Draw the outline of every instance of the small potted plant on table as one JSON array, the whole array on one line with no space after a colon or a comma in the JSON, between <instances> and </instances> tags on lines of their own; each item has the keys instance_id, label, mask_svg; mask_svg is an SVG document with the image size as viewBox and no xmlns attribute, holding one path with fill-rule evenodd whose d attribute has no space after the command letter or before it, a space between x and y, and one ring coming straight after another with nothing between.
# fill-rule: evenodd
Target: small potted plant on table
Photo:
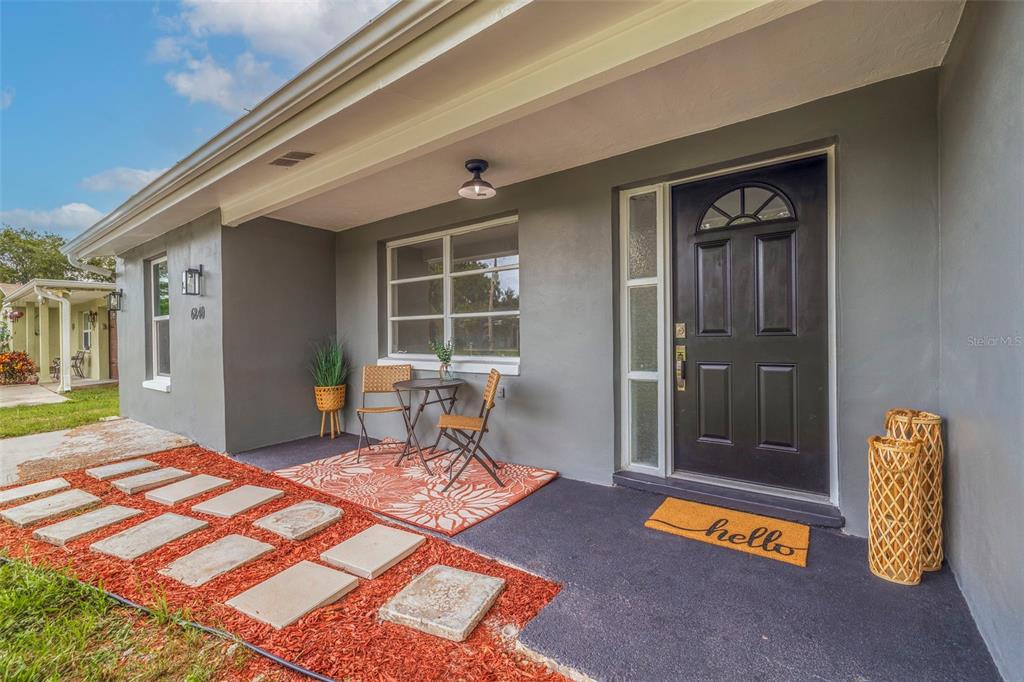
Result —
<instances>
[{"instance_id":1,"label":"small potted plant on table","mask_svg":"<svg viewBox=\"0 0 1024 682\"><path fill-rule=\"evenodd\" d=\"M431 340L429 346L441 363L438 370L441 380L449 380L453 378L451 367L454 345L453 340L449 340L443 343Z\"/></svg>"},{"instance_id":2,"label":"small potted plant on table","mask_svg":"<svg viewBox=\"0 0 1024 682\"><path fill-rule=\"evenodd\" d=\"M340 344L331 339L315 346L310 369L315 382L314 393L318 409L322 412L320 437L324 436L324 425L326 417L330 415L330 428L331 438L335 438L335 432L342 433L340 410L345 406L346 392L345 382L348 372L348 367Z\"/></svg>"}]
</instances>

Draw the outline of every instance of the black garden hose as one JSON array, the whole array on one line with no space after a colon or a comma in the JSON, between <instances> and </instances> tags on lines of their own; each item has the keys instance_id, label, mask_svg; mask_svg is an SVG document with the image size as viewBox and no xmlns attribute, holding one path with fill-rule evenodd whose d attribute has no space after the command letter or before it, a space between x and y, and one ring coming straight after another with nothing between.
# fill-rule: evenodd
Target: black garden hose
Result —
<instances>
[{"instance_id":1,"label":"black garden hose","mask_svg":"<svg viewBox=\"0 0 1024 682\"><path fill-rule=\"evenodd\" d=\"M180 626L194 628L226 640L241 644L253 652L268 659L285 668L320 682L337 682L332 678L330 678L279 657L272 653L260 647L241 639L234 635L225 631L181 618L172 615L173 622ZM124 606L141 611L152 617L157 616L152 609L90 584L76 580L80 584L102 593L108 598ZM11 558L0 556L0 563L16 563Z\"/></svg>"}]
</instances>

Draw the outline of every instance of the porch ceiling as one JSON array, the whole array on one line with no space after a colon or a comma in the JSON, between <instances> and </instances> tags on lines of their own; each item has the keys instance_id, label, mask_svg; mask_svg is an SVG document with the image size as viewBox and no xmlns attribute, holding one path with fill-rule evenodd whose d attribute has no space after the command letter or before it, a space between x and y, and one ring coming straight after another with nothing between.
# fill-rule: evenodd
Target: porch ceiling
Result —
<instances>
[{"instance_id":1,"label":"porch ceiling","mask_svg":"<svg viewBox=\"0 0 1024 682\"><path fill-rule=\"evenodd\" d=\"M512 121L498 125L375 174L355 180L269 213L276 218L327 229L342 230L457 198L456 189L468 177L461 164L468 158L486 158L492 164L486 179L499 187L779 111L838 93L940 65L955 30L963 5L949 2L827 2L814 5Z\"/></svg>"}]
</instances>

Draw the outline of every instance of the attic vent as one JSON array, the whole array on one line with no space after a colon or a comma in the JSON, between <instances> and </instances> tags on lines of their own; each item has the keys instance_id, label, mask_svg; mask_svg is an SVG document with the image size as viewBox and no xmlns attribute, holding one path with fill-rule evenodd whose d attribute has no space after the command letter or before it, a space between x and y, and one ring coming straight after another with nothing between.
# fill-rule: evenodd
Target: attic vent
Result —
<instances>
[{"instance_id":1,"label":"attic vent","mask_svg":"<svg viewBox=\"0 0 1024 682\"><path fill-rule=\"evenodd\" d=\"M276 159L270 162L270 165L288 167L293 166L300 162L315 155L312 153L296 151L291 151Z\"/></svg>"}]
</instances>

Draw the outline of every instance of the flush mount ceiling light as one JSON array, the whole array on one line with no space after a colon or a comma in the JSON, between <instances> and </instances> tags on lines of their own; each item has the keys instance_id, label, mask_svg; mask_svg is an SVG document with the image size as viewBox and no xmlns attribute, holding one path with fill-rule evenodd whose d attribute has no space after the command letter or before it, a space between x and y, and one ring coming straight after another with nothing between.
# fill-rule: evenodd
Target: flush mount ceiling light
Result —
<instances>
[{"instance_id":1,"label":"flush mount ceiling light","mask_svg":"<svg viewBox=\"0 0 1024 682\"><path fill-rule=\"evenodd\" d=\"M457 193L462 197L469 199L485 199L490 198L496 195L496 190L491 184L481 178L481 174L486 171L489 165L487 161L480 159L472 159L465 162L465 166L468 171L473 174L473 178L462 185Z\"/></svg>"}]
</instances>

